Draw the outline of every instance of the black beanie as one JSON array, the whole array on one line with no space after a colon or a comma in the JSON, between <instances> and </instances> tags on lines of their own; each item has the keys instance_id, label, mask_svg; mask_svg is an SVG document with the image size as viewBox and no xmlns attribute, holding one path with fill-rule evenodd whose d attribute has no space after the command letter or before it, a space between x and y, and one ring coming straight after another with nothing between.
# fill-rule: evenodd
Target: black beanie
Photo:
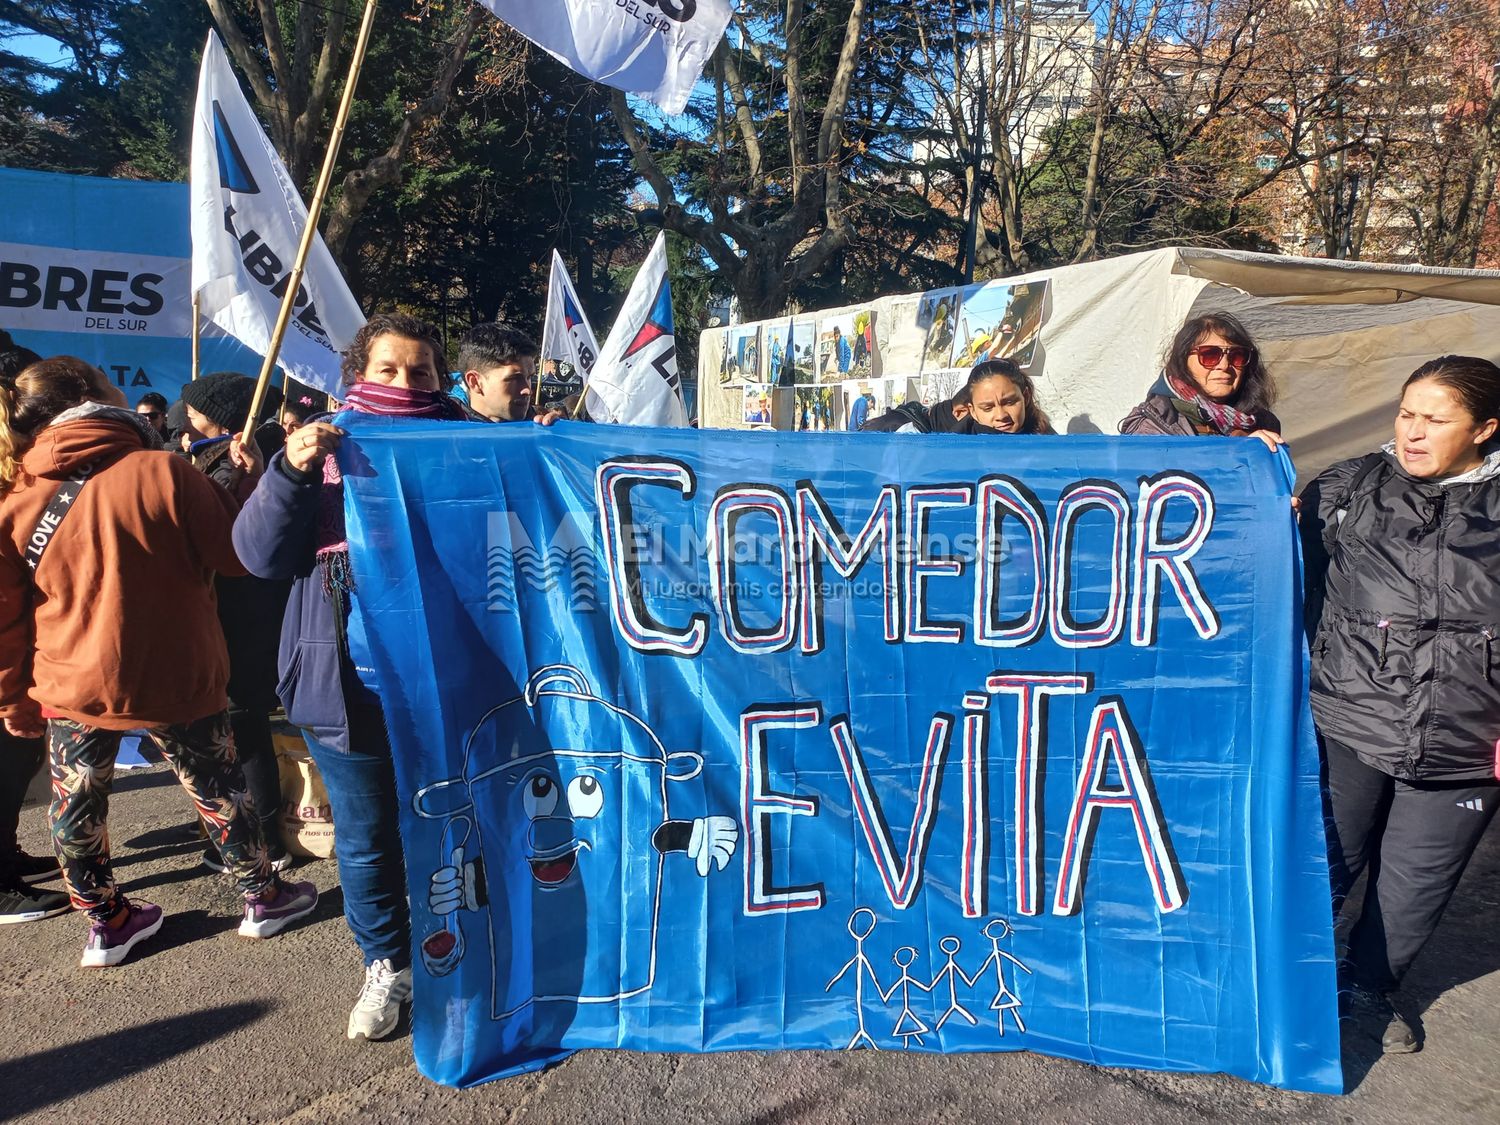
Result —
<instances>
[{"instance_id":1,"label":"black beanie","mask_svg":"<svg viewBox=\"0 0 1500 1125\"><path fill-rule=\"evenodd\" d=\"M184 385L182 395L184 403L217 425L233 433L241 431L244 427L257 381L246 375L232 372L220 372L203 376ZM262 416L276 411L281 399L281 390L269 386L262 402Z\"/></svg>"}]
</instances>

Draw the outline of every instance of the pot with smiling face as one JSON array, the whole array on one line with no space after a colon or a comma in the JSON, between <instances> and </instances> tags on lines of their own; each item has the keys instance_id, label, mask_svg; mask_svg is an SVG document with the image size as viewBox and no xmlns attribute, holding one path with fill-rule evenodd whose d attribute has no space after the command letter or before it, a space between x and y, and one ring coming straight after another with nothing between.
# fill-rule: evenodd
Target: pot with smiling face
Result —
<instances>
[{"instance_id":1,"label":"pot with smiling face","mask_svg":"<svg viewBox=\"0 0 1500 1125\"><path fill-rule=\"evenodd\" d=\"M453 971L452 951L465 945L464 931L478 922L469 911L486 914L489 934L492 1017L504 1020L533 1005L563 1005L557 1012L536 1012L538 1018L560 1018L576 1004L609 1003L645 992L654 981L663 856L652 840L667 820L667 783L696 777L702 763L697 753L668 754L649 727L635 716L594 695L574 669L558 666L535 674L525 694L490 710L475 727L467 746L465 776L424 787L413 801L419 816L445 818L443 869L469 872L483 886L467 891L463 907L435 919L421 945L425 967L435 976Z\"/></svg>"}]
</instances>

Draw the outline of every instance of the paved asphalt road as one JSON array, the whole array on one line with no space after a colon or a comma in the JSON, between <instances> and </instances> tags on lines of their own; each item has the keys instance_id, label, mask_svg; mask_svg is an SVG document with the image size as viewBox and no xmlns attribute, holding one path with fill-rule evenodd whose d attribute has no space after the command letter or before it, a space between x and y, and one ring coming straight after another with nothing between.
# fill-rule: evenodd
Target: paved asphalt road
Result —
<instances>
[{"instance_id":1,"label":"paved asphalt road","mask_svg":"<svg viewBox=\"0 0 1500 1125\"><path fill-rule=\"evenodd\" d=\"M1232 1079L1102 1069L1026 1054L907 1056L892 1052L731 1054L685 1057L588 1051L545 1073L459 1092L435 1086L415 1072L405 1024L384 1044L350 1044L343 1039L344 1021L360 982L356 952L343 923L334 864L313 861L300 869L324 894L313 921L263 944L237 937L238 897L227 879L206 874L183 830L189 807L170 774L160 767L121 775L110 818L119 878L125 889L163 905L168 915L160 935L119 969L85 972L76 967L85 930L75 916L0 929L0 1120L97 1122L279 1121L687 1122L1080 1122L1121 1123L1226 1121L1500 1123L1500 833L1490 832L1442 928L1407 985L1424 1012L1429 1045L1416 1056L1374 1058L1369 1042L1345 1040L1349 1095L1340 1098L1290 1094ZM46 846L42 811L23 812L23 841L34 853Z\"/></svg>"}]
</instances>

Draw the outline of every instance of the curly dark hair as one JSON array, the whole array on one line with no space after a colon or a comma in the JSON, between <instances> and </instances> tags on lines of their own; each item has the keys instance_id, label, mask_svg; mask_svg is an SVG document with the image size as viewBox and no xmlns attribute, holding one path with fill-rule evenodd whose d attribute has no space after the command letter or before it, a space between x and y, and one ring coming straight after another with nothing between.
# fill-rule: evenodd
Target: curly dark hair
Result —
<instances>
[{"instance_id":1,"label":"curly dark hair","mask_svg":"<svg viewBox=\"0 0 1500 1125\"><path fill-rule=\"evenodd\" d=\"M1198 385L1189 372L1187 361L1192 350L1209 332L1217 333L1232 344L1247 348L1250 353L1235 400L1228 405L1250 414L1272 407L1276 397L1276 388L1251 335L1238 318L1225 311L1210 311L1187 319L1174 336L1164 360L1164 370L1167 375L1185 386L1194 387Z\"/></svg>"},{"instance_id":2,"label":"curly dark hair","mask_svg":"<svg viewBox=\"0 0 1500 1125\"><path fill-rule=\"evenodd\" d=\"M1021 394L1025 407L1025 417L1018 434L1055 434L1047 414L1037 404L1034 380L1014 361L1005 357L981 362L971 369L964 390L967 402L972 400L973 389L981 383L998 376L1002 376L1010 380Z\"/></svg>"},{"instance_id":3,"label":"curly dark hair","mask_svg":"<svg viewBox=\"0 0 1500 1125\"><path fill-rule=\"evenodd\" d=\"M373 315L357 333L342 357L341 368L344 386L352 386L361 380L368 365L371 346L377 338L386 335L393 335L426 343L431 351L435 370L438 374L440 390L452 389L453 381L447 369L444 344L436 327L414 316L397 312L386 312Z\"/></svg>"}]
</instances>

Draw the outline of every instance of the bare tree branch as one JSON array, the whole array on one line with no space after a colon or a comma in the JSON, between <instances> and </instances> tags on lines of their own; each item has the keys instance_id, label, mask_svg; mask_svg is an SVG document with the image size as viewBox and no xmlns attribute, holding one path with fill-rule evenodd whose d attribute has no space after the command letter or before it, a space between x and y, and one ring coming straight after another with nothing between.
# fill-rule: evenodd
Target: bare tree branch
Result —
<instances>
[{"instance_id":1,"label":"bare tree branch","mask_svg":"<svg viewBox=\"0 0 1500 1125\"><path fill-rule=\"evenodd\" d=\"M215 24L228 52L250 85L254 99L270 114L273 133L273 141L284 154L290 150L291 135L280 132L285 119L284 100L266 79L261 60L242 32L228 0L205 0Z\"/></svg>"},{"instance_id":2,"label":"bare tree branch","mask_svg":"<svg viewBox=\"0 0 1500 1125\"><path fill-rule=\"evenodd\" d=\"M751 185L758 188L762 182L763 166L762 151L752 113L745 94L744 84L738 67L726 40L721 40L716 53L726 79L733 100L735 117L746 152L749 168L749 178Z\"/></svg>"},{"instance_id":3,"label":"bare tree branch","mask_svg":"<svg viewBox=\"0 0 1500 1125\"><path fill-rule=\"evenodd\" d=\"M337 199L331 208L324 232L325 241L333 254L340 255L358 217L371 195L379 188L402 182L405 161L412 141L418 129L443 115L450 101L454 84L465 61L470 43L482 17L481 10L476 4L472 8L454 39L446 60L428 96L405 114L394 139L384 152L345 176Z\"/></svg>"}]
</instances>

